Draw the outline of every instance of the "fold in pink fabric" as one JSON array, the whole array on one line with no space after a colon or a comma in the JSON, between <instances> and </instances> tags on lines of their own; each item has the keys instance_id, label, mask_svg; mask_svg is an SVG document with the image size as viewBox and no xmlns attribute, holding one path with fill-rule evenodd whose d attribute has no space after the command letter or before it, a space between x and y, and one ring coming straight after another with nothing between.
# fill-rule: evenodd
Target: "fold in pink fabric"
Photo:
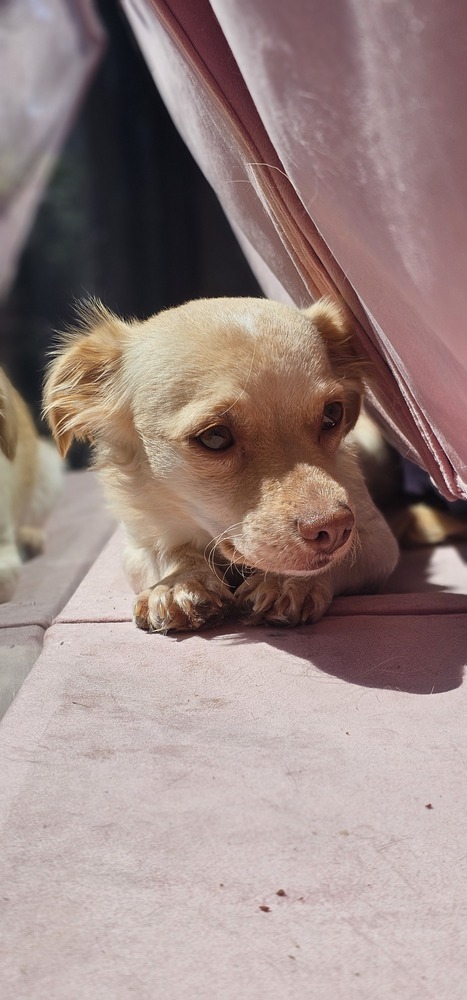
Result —
<instances>
[{"instance_id":1,"label":"fold in pink fabric","mask_svg":"<svg viewBox=\"0 0 467 1000\"><path fill-rule=\"evenodd\" d=\"M25 241L43 191L52 171L58 154L103 51L105 40L104 31L96 14L92 0L76 0L72 3L65 3L61 0L41 0L33 3L12 2L0 4L0 45L2 74L0 84L0 294L5 294L14 276L18 257Z\"/></svg>"},{"instance_id":2,"label":"fold in pink fabric","mask_svg":"<svg viewBox=\"0 0 467 1000\"><path fill-rule=\"evenodd\" d=\"M465 117L467 77L464 43L467 31L467 9L461 1L414 0L410 5L374 4L372 0L331 0L327 3L273 0L123 0L123 5L157 85L182 136L216 192L266 295L303 305L328 292L343 299L353 313L361 341L374 366L373 404L402 452L423 465L446 497L467 497L467 445L465 401L467 346L465 320L467 187Z\"/></svg>"}]
</instances>

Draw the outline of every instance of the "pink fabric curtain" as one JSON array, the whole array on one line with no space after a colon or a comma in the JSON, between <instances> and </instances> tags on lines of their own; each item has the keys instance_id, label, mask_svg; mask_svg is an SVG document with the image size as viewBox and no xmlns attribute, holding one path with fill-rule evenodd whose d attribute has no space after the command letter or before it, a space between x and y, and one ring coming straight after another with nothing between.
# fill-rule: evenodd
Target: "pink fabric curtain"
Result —
<instances>
[{"instance_id":1,"label":"pink fabric curtain","mask_svg":"<svg viewBox=\"0 0 467 1000\"><path fill-rule=\"evenodd\" d=\"M121 0L174 122L215 190L266 294L302 305L324 292L341 294L358 320L360 335L375 365L374 401L382 419L397 438L401 450L424 466L445 496L467 496L467 421L466 412L467 338L465 328L467 273L467 180L465 114L467 87L467 9L462 0L414 0L409 4L354 0L203 0Z\"/></svg>"},{"instance_id":2,"label":"pink fabric curtain","mask_svg":"<svg viewBox=\"0 0 467 1000\"><path fill-rule=\"evenodd\" d=\"M95 13L92 0L6 0L0 6L0 293L5 294L14 275L18 256L26 238L42 193L55 163L56 156L67 134L74 115L100 57L104 44L104 33Z\"/></svg>"}]
</instances>

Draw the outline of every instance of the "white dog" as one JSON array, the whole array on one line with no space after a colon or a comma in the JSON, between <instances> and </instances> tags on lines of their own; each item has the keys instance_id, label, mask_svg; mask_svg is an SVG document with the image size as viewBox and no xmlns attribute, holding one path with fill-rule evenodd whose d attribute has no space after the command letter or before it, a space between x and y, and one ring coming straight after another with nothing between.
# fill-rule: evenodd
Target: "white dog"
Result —
<instances>
[{"instance_id":1,"label":"white dog","mask_svg":"<svg viewBox=\"0 0 467 1000\"><path fill-rule=\"evenodd\" d=\"M193 301L140 322L122 322L97 303L84 311L82 332L67 337L51 367L45 389L45 410L60 451L65 454L73 438L90 438L95 444L97 465L113 508L127 528L126 570L136 592L135 619L140 628L157 631L196 629L212 623L231 611L250 624L266 621L288 625L317 621L337 594L374 590L388 577L397 562L398 545L366 489L354 448L344 440L359 416L366 363L357 354L348 320L334 303L324 299L305 311L265 300L240 298Z\"/></svg>"},{"instance_id":2,"label":"white dog","mask_svg":"<svg viewBox=\"0 0 467 1000\"><path fill-rule=\"evenodd\" d=\"M61 488L62 480L62 462L53 443L38 437L31 417L25 403L13 387L2 369L0 369L0 604L12 599L19 577L22 560L37 555L42 551L44 542L43 524Z\"/></svg>"}]
</instances>

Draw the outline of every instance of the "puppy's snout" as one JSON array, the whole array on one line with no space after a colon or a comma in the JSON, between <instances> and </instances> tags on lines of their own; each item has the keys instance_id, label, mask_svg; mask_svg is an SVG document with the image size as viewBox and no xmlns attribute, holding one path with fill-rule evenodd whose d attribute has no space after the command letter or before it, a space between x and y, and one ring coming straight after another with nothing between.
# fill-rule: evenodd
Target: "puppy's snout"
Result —
<instances>
[{"instance_id":1,"label":"puppy's snout","mask_svg":"<svg viewBox=\"0 0 467 1000\"><path fill-rule=\"evenodd\" d=\"M311 519L301 518L296 521L296 526L300 535L307 543L308 547L318 553L330 554L343 546L349 540L355 521L354 515L348 506L344 506L331 516L319 519Z\"/></svg>"}]
</instances>

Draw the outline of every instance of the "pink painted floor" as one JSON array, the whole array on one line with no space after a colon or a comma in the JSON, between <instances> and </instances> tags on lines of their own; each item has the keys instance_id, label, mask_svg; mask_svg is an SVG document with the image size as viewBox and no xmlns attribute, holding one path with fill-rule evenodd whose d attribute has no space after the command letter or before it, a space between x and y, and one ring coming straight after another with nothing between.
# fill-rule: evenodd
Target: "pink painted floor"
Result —
<instances>
[{"instance_id":1,"label":"pink painted floor","mask_svg":"<svg viewBox=\"0 0 467 1000\"><path fill-rule=\"evenodd\" d=\"M87 470L67 472L63 492L46 525L46 543L44 553L23 565L18 587L11 602L0 605L0 720L40 654L46 631L59 611L73 593L115 529L115 521L104 505L101 490L93 473Z\"/></svg>"},{"instance_id":2,"label":"pink painted floor","mask_svg":"<svg viewBox=\"0 0 467 1000\"><path fill-rule=\"evenodd\" d=\"M17 1000L116 1000L273 998L464 999L467 993L466 934L466 691L462 673L467 659L467 572L464 551L448 549L407 554L386 595L341 599L319 625L289 631L271 628L243 630L230 623L215 631L173 638L138 633L129 620L129 595L118 565L119 536L113 538L46 636L44 651L0 725L1 889L0 994Z\"/></svg>"}]
</instances>

